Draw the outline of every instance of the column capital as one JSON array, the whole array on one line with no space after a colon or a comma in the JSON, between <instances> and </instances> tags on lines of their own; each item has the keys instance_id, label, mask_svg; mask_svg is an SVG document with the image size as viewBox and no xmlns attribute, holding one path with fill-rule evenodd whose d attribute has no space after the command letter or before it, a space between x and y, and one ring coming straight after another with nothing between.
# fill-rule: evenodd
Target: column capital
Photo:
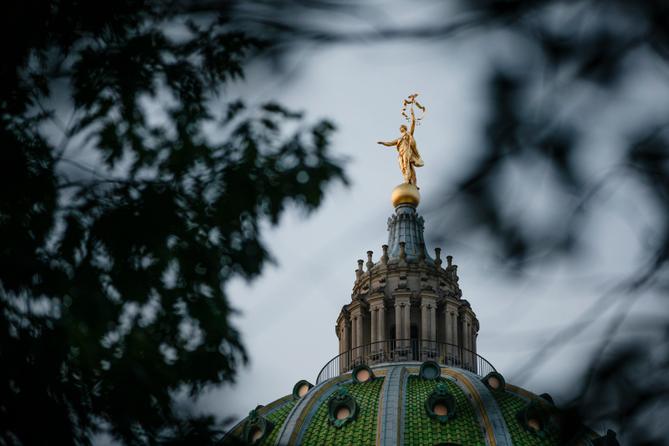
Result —
<instances>
[{"instance_id":1,"label":"column capital","mask_svg":"<svg viewBox=\"0 0 669 446\"><path fill-rule=\"evenodd\" d=\"M374 307L383 306L383 303L385 298L385 294L382 292L374 292L368 299L368 303L370 307Z\"/></svg>"},{"instance_id":2,"label":"column capital","mask_svg":"<svg viewBox=\"0 0 669 446\"><path fill-rule=\"evenodd\" d=\"M356 317L362 314L363 310L366 310L368 307L368 305L361 301L357 300L357 301L352 302L349 306L348 310L351 315L352 316L356 316Z\"/></svg>"},{"instance_id":3,"label":"column capital","mask_svg":"<svg viewBox=\"0 0 669 446\"><path fill-rule=\"evenodd\" d=\"M411 295L413 294L409 291L405 292L397 292L393 293L394 305L397 306L400 304L410 304L411 300Z\"/></svg>"},{"instance_id":4,"label":"column capital","mask_svg":"<svg viewBox=\"0 0 669 446\"><path fill-rule=\"evenodd\" d=\"M349 312L346 307L345 305L340 312L337 318L336 322L337 326L339 324L343 321L349 318Z\"/></svg>"},{"instance_id":5,"label":"column capital","mask_svg":"<svg viewBox=\"0 0 669 446\"><path fill-rule=\"evenodd\" d=\"M430 290L421 290L420 295L421 298L431 298L436 300L437 299L437 295L434 291Z\"/></svg>"}]
</instances>

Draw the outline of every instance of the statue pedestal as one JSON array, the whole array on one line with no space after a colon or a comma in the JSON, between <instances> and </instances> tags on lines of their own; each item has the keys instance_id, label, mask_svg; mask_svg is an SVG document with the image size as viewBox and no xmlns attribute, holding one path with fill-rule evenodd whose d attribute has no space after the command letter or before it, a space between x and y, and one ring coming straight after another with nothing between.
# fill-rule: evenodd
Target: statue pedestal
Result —
<instances>
[{"instance_id":1,"label":"statue pedestal","mask_svg":"<svg viewBox=\"0 0 669 446\"><path fill-rule=\"evenodd\" d=\"M420 194L418 189L415 185L407 183L402 183L394 188L391 195L391 201L394 207L396 207L402 204L409 204L417 207L420 201Z\"/></svg>"}]
</instances>

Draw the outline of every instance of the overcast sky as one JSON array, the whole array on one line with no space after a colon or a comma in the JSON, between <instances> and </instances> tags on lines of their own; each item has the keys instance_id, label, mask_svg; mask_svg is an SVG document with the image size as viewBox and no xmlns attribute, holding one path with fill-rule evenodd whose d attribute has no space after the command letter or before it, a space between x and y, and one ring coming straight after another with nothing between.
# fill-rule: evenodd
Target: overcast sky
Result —
<instances>
[{"instance_id":1,"label":"overcast sky","mask_svg":"<svg viewBox=\"0 0 669 446\"><path fill-rule=\"evenodd\" d=\"M479 39L459 39L448 42L393 42L364 45L338 45L305 49L288 58L288 73L274 73L266 66L250 66L246 80L228 92L258 103L272 98L294 109L304 110L309 118L331 118L337 125L333 153L348 158L347 171L352 182L351 187L331 186L323 205L311 216L295 210L288 211L278 226L265 231L265 241L277 262L251 283L236 280L227 289L238 316L234 319L251 359L247 367L239 369L237 384L210 391L198 404L220 416L243 417L258 404L266 404L291 392L294 383L303 378L314 383L320 368L338 352L334 324L342 306L350 301L357 259L364 259L366 250L373 250L375 262L387 240L386 221L393 211L390 201L390 190L402 181L395 149L376 145L375 141L395 139L403 120L400 114L402 99L416 91L429 112L414 134L426 166L416 170L423 201L418 210L424 217L429 251L437 247L429 240L452 235L435 233L436 207L446 186L475 157L485 116L484 87L489 65L501 47ZM568 327L621 278L636 269L644 251L639 236L656 218L643 203L631 202L635 186L623 182L607 190L584 229L587 250L577 259L531 268L522 279L511 274L502 259L494 258L484 236L459 239L444 247L442 256L452 255L459 266L460 286L480 321L478 352L492 363L508 381L537 393L549 392L560 400L571 381L585 368L588 352L597 345L604 324L617 310L605 301L597 312L601 317L576 337L542 362L530 376L521 372L529 358L563 327ZM620 128L638 103L648 103L648 90L629 88L623 92L630 97L625 110L607 109L587 124L602 131L593 131L583 161L593 175L605 170L610 162L606 155L619 141L610 129ZM546 169L509 172L507 209L549 215L559 212ZM650 314L658 308L651 295L635 302L636 314ZM639 327L630 326L625 333L640 332Z\"/></svg>"}]
</instances>

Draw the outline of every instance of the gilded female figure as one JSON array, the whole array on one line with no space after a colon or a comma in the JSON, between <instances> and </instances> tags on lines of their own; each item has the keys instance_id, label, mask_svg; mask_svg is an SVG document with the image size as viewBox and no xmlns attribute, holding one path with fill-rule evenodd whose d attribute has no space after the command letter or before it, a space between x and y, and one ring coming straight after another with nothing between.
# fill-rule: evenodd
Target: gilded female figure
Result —
<instances>
[{"instance_id":1,"label":"gilded female figure","mask_svg":"<svg viewBox=\"0 0 669 446\"><path fill-rule=\"evenodd\" d=\"M413 136L416 124L416 120L413 109L411 107L411 128L407 131L407 126L403 124L400 127L401 136L397 139L389 142L378 141L378 144L391 147L396 146L398 153L398 159L405 183L416 185L416 176L414 167L422 167L424 163L418 151L416 143Z\"/></svg>"}]
</instances>

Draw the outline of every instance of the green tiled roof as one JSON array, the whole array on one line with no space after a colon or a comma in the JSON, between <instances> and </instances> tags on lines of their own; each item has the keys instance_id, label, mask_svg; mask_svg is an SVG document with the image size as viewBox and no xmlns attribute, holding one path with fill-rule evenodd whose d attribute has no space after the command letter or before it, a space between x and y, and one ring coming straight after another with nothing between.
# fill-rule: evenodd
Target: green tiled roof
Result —
<instances>
[{"instance_id":1,"label":"green tiled roof","mask_svg":"<svg viewBox=\"0 0 669 446\"><path fill-rule=\"evenodd\" d=\"M268 436L261 441L260 445L265 446L270 446L275 444L281 427L289 413L297 402L296 400L291 399L286 403L281 406L277 409L273 411L268 415L265 416L269 421L273 423L274 427Z\"/></svg>"},{"instance_id":2,"label":"green tiled roof","mask_svg":"<svg viewBox=\"0 0 669 446\"><path fill-rule=\"evenodd\" d=\"M473 408L460 388L449 380L442 378L434 380L426 380L416 376L409 376L406 391L406 409L404 433L404 445L430 445L442 442L452 442L470 446L485 445L484 436ZM449 391L456 399L456 417L443 424L433 419L429 418L425 411L424 406L426 400L439 382L445 383Z\"/></svg>"},{"instance_id":3,"label":"green tiled roof","mask_svg":"<svg viewBox=\"0 0 669 446\"><path fill-rule=\"evenodd\" d=\"M502 392L493 392L494 396L500 408L513 442L514 446L553 446L559 444L557 433L554 431L550 433L544 438L538 436L529 432L522 427L515 415L527 405L527 401L507 391Z\"/></svg>"},{"instance_id":4,"label":"green tiled roof","mask_svg":"<svg viewBox=\"0 0 669 446\"><path fill-rule=\"evenodd\" d=\"M261 442L261 446L274 446L278 444L297 444L309 446L374 445L378 440L383 443L421 446L450 443L466 446L485 446L487 436L502 440L500 444L512 444L516 446L556 446L560 444L558 427L560 411L535 395L509 384L504 391L489 391L474 374L459 373L457 382L442 376L434 380L424 379L417 375L418 367L399 365L384 370L383 366L373 369L378 378L362 383L352 383L350 375L346 374L324 383L299 401L288 395L256 410L258 414L273 424L273 428ZM338 386L343 387L356 401L358 408L357 417L339 428L332 426L328 418L329 400L338 392ZM427 415L424 404L440 382L444 384L455 401L455 417L443 423ZM529 399L541 402L550 414L545 435L540 436L526 430L516 416L527 407ZM239 444L248 422L246 417L225 438L231 444ZM529 417L544 419L541 410ZM483 422L479 416L479 410L486 411ZM587 432L589 438L600 438L593 432ZM486 432L483 426L488 426L491 430ZM379 419L379 408L384 412Z\"/></svg>"},{"instance_id":5,"label":"green tiled roof","mask_svg":"<svg viewBox=\"0 0 669 446\"><path fill-rule=\"evenodd\" d=\"M328 423L328 404L325 400L317 410L306 431L303 441L303 445L330 445L334 446L345 445L375 445L377 426L377 416L380 393L384 378L377 378L370 382L345 385L348 391L356 400L359 407L359 412L356 420L338 429Z\"/></svg>"}]
</instances>

